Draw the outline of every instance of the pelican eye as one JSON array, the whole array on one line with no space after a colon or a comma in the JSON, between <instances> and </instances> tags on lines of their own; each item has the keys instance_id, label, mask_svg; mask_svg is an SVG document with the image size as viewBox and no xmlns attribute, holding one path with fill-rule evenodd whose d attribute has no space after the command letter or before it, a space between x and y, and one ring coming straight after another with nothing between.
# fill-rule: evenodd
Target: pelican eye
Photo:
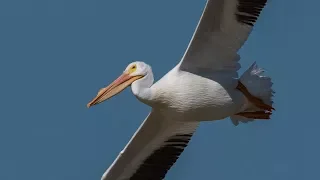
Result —
<instances>
[{"instance_id":1,"label":"pelican eye","mask_svg":"<svg viewBox=\"0 0 320 180\"><path fill-rule=\"evenodd\" d=\"M129 72L130 74L136 71L137 67L136 65L132 65L129 69Z\"/></svg>"}]
</instances>

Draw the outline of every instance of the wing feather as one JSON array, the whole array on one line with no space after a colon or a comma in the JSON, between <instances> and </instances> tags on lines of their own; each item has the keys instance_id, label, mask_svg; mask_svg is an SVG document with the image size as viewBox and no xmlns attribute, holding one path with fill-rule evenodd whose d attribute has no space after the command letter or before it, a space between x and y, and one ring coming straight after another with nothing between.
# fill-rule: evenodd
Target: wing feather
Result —
<instances>
[{"instance_id":1,"label":"wing feather","mask_svg":"<svg viewBox=\"0 0 320 180\"><path fill-rule=\"evenodd\" d=\"M103 175L101 180L150 180L148 179L160 180L164 178L167 172L179 157L190 140L199 123L195 122L181 123L183 122L170 119L161 113L153 110L144 121L124 149L120 153L116 159Z\"/></svg>"},{"instance_id":2,"label":"wing feather","mask_svg":"<svg viewBox=\"0 0 320 180\"><path fill-rule=\"evenodd\" d=\"M180 63L180 69L183 70L198 74L205 71L214 72L229 72L228 76L237 78L238 76L236 71L240 68L240 64L238 62L240 58L237 52L248 38L253 26L260 14L267 1L268 0L208 0L195 32L183 57Z\"/></svg>"}]
</instances>

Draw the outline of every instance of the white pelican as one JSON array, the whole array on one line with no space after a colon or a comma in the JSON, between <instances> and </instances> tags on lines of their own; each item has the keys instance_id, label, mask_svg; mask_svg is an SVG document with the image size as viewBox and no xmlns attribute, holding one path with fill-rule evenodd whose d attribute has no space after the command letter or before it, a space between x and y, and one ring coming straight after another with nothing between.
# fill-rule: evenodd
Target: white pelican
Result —
<instances>
[{"instance_id":1,"label":"white pelican","mask_svg":"<svg viewBox=\"0 0 320 180\"><path fill-rule=\"evenodd\" d=\"M263 70L257 67L255 63L239 78L237 72L240 68L238 51L248 37L257 19L267 0L208 0L199 23L188 47L181 61L169 72L155 84L151 67L143 62L134 62L129 64L121 76L108 86L100 90L97 95L87 106L92 106L102 102L117 94L130 85L133 93L140 101L152 107L151 112L116 159L103 175L101 180L158 180L163 179L170 168L180 156L201 121L219 120L229 117L236 126L239 122L247 122L256 119L269 119L273 109L272 104L273 89L271 79L263 74Z\"/></svg>"}]
</instances>

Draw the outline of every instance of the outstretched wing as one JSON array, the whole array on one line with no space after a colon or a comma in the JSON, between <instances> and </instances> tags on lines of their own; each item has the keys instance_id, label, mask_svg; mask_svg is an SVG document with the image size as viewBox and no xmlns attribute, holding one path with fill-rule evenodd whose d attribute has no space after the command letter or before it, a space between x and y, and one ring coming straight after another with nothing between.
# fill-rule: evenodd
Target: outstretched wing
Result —
<instances>
[{"instance_id":1,"label":"outstretched wing","mask_svg":"<svg viewBox=\"0 0 320 180\"><path fill-rule=\"evenodd\" d=\"M268 0L208 0L196 30L180 63L180 69L183 70L194 73L206 72L224 72L231 77L238 77L237 70L241 67L238 62L240 58L237 52L247 39L260 13Z\"/></svg>"},{"instance_id":2,"label":"outstretched wing","mask_svg":"<svg viewBox=\"0 0 320 180\"><path fill-rule=\"evenodd\" d=\"M187 145L198 125L198 122L186 123L171 120L160 112L152 111L144 121L124 149L118 156L111 166L107 170L102 177L102 180L147 180L151 179L156 180L160 180L164 178L167 172L176 161Z\"/></svg>"}]
</instances>

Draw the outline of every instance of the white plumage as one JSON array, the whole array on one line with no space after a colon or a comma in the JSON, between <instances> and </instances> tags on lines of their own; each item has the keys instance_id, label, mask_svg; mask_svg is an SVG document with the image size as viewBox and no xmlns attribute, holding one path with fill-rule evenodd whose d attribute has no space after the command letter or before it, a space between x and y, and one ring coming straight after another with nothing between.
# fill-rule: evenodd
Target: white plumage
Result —
<instances>
[{"instance_id":1,"label":"white plumage","mask_svg":"<svg viewBox=\"0 0 320 180\"><path fill-rule=\"evenodd\" d=\"M269 119L272 111L272 100L273 92L271 88L272 84L271 79L263 75L263 70L257 67L255 63L239 78L237 72L240 68L238 51L248 37L254 24L267 0L208 0L200 21L187 50L179 64L153 85L154 80L151 67L143 62L134 62L128 65L123 74L106 88L101 89L96 97L89 103L88 107L102 102L117 94L131 84L133 93L140 101L152 107L151 112L113 163L103 175L102 180L157 180L163 179L170 168L180 156L201 121L219 120L229 117L236 126L240 122L247 122L256 119Z\"/></svg>"}]
</instances>

